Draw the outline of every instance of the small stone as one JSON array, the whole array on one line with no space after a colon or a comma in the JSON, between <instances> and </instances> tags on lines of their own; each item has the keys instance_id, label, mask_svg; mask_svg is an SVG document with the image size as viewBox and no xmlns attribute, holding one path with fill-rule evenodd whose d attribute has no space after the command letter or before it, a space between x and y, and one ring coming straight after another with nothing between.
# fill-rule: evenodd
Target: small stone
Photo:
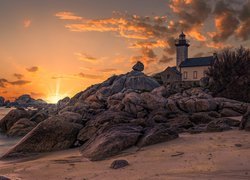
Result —
<instances>
[{"instance_id":1,"label":"small stone","mask_svg":"<svg viewBox=\"0 0 250 180\"><path fill-rule=\"evenodd\" d=\"M129 165L128 161L124 160L117 160L113 161L110 167L110 168L115 169L123 168L124 167Z\"/></svg>"},{"instance_id":2,"label":"small stone","mask_svg":"<svg viewBox=\"0 0 250 180\"><path fill-rule=\"evenodd\" d=\"M144 64L142 62L138 61L132 68L134 71L138 71L142 72L144 69Z\"/></svg>"}]
</instances>

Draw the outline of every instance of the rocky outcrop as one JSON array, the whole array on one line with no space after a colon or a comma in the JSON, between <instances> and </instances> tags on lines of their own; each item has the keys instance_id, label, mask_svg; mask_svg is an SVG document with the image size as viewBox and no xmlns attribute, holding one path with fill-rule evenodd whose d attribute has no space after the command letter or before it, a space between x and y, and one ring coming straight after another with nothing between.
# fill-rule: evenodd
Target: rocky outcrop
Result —
<instances>
[{"instance_id":1,"label":"rocky outcrop","mask_svg":"<svg viewBox=\"0 0 250 180\"><path fill-rule=\"evenodd\" d=\"M164 86L160 86L156 81L142 72L143 69L140 63L137 63L132 71L125 74L112 76L102 83L94 85L70 98L66 98L58 102L57 105L40 108L36 111L32 112L21 109L13 110L4 118L0 122L0 126L2 130L12 136L22 135L28 133L18 144L7 153L4 157L17 157L21 155L27 155L31 153L45 152L80 146L80 150L84 157L94 160L101 160L113 155L119 154L123 150L132 146L145 146L167 141L172 140L178 137L178 133L186 132L193 133L223 131L238 127L240 122L227 118L227 116L235 116L243 115L247 111L249 104L224 98L214 98L209 91L200 87L191 88L187 85L173 84ZM241 128L247 130L249 116L245 115L241 123Z\"/></svg>"},{"instance_id":2,"label":"rocky outcrop","mask_svg":"<svg viewBox=\"0 0 250 180\"><path fill-rule=\"evenodd\" d=\"M59 150L66 149L72 147L76 139L78 133L82 126L78 124L51 118L46 120L42 122L35 128L30 132L17 144L12 148L5 154L3 155L2 159L9 158L13 158L26 156L30 156L31 154Z\"/></svg>"}]
</instances>

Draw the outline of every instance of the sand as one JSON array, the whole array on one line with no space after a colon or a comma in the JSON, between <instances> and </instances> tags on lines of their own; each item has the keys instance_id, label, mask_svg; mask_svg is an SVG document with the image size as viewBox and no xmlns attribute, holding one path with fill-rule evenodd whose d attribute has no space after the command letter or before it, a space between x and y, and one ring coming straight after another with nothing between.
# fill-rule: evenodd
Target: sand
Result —
<instances>
[{"instance_id":1,"label":"sand","mask_svg":"<svg viewBox=\"0 0 250 180\"><path fill-rule=\"evenodd\" d=\"M78 149L74 149L44 154L32 159L19 161L0 162L0 175L4 175L16 179L35 180L51 179L53 180L62 179L67 180L72 179L76 180L93 179L128 179L135 180L143 179L147 180L152 179L160 180L166 179L170 180L175 179L232 179L250 179L250 133L244 131L232 130L227 132L217 133L185 134L181 134L179 138L172 141L145 147L139 150L135 147L127 150L119 155L103 161L92 162L80 156ZM125 159L131 164L124 168L115 170L109 168L110 164L117 159Z\"/></svg>"}]
</instances>

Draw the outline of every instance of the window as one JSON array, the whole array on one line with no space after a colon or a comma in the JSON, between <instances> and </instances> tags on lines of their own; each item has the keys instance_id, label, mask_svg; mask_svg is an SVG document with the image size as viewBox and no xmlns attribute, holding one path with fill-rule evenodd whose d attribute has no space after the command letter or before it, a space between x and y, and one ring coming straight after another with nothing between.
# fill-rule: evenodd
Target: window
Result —
<instances>
[{"instance_id":1,"label":"window","mask_svg":"<svg viewBox=\"0 0 250 180\"><path fill-rule=\"evenodd\" d=\"M184 71L184 79L187 79L188 75L186 71Z\"/></svg>"},{"instance_id":2,"label":"window","mask_svg":"<svg viewBox=\"0 0 250 180\"><path fill-rule=\"evenodd\" d=\"M197 79L197 71L193 71L193 79Z\"/></svg>"}]
</instances>

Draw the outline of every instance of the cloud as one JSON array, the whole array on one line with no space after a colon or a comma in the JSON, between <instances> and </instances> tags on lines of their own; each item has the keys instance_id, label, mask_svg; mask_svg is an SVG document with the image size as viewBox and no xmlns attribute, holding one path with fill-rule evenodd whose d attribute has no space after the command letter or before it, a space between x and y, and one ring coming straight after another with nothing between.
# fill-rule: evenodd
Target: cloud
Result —
<instances>
[{"instance_id":1,"label":"cloud","mask_svg":"<svg viewBox=\"0 0 250 180\"><path fill-rule=\"evenodd\" d=\"M5 88L7 84L12 85L20 86L25 85L29 83L31 83L31 81L24 80L10 81L6 80L8 79L0 79L0 86L1 88Z\"/></svg>"},{"instance_id":2,"label":"cloud","mask_svg":"<svg viewBox=\"0 0 250 180\"><path fill-rule=\"evenodd\" d=\"M24 29L25 28L29 28L31 26L32 22L30 19L25 19L23 22Z\"/></svg>"},{"instance_id":3,"label":"cloud","mask_svg":"<svg viewBox=\"0 0 250 180\"><path fill-rule=\"evenodd\" d=\"M205 55L205 53L203 52L198 52L200 53L196 53L193 57L201 57Z\"/></svg>"},{"instance_id":4,"label":"cloud","mask_svg":"<svg viewBox=\"0 0 250 180\"><path fill-rule=\"evenodd\" d=\"M168 63L174 60L172 57L168 57L165 55L163 55L161 59L160 58L159 63Z\"/></svg>"},{"instance_id":5,"label":"cloud","mask_svg":"<svg viewBox=\"0 0 250 180\"><path fill-rule=\"evenodd\" d=\"M138 61L139 61L143 62L145 66L146 66L153 62L157 61L157 56L152 49L148 48L142 48L141 51L141 55L137 56L132 56L130 59L133 64L137 62Z\"/></svg>"},{"instance_id":6,"label":"cloud","mask_svg":"<svg viewBox=\"0 0 250 180\"><path fill-rule=\"evenodd\" d=\"M18 80L16 81L8 82L9 84L14 85L20 86L25 85L31 83L31 81L23 80Z\"/></svg>"},{"instance_id":7,"label":"cloud","mask_svg":"<svg viewBox=\"0 0 250 180\"><path fill-rule=\"evenodd\" d=\"M230 36L234 34L240 23L240 22L237 17L236 18L237 13L230 5L221 0L222 1L218 1L215 7L215 9L213 13L215 16L215 26L217 30L212 37L214 42L222 42L227 40Z\"/></svg>"},{"instance_id":8,"label":"cloud","mask_svg":"<svg viewBox=\"0 0 250 180\"><path fill-rule=\"evenodd\" d=\"M75 53L75 55L79 60L87 62L96 62L98 59L97 58L90 55L86 53Z\"/></svg>"},{"instance_id":9,"label":"cloud","mask_svg":"<svg viewBox=\"0 0 250 180\"><path fill-rule=\"evenodd\" d=\"M104 77L100 75L87 74L83 73L79 73L78 76L82 78L91 79L101 79Z\"/></svg>"},{"instance_id":10,"label":"cloud","mask_svg":"<svg viewBox=\"0 0 250 180\"><path fill-rule=\"evenodd\" d=\"M80 20L83 18L79 16L76 16L74 13L66 11L62 11L64 12L59 12L55 14L55 16L62 20Z\"/></svg>"},{"instance_id":11,"label":"cloud","mask_svg":"<svg viewBox=\"0 0 250 180\"><path fill-rule=\"evenodd\" d=\"M32 66L34 67L27 68L25 69L29 72L37 72L39 69L40 68L36 66Z\"/></svg>"},{"instance_id":12,"label":"cloud","mask_svg":"<svg viewBox=\"0 0 250 180\"><path fill-rule=\"evenodd\" d=\"M25 76L22 74L14 73L13 76L20 80L21 79Z\"/></svg>"},{"instance_id":13,"label":"cloud","mask_svg":"<svg viewBox=\"0 0 250 180\"><path fill-rule=\"evenodd\" d=\"M135 15L123 14L118 12L114 12L113 17L109 18L97 19L93 19L81 18L85 20L83 20L78 23L70 23L65 25L65 27L71 31L82 32L94 31L101 32L113 32L117 33L120 37L131 39L144 40L148 40L148 39L161 36L163 32L168 32L168 28L166 26L167 20L166 16L144 17Z\"/></svg>"},{"instance_id":14,"label":"cloud","mask_svg":"<svg viewBox=\"0 0 250 180\"><path fill-rule=\"evenodd\" d=\"M163 40L150 40L148 41L138 41L134 43L129 47L132 48L156 48L160 47L162 48L166 46L166 42Z\"/></svg>"},{"instance_id":15,"label":"cloud","mask_svg":"<svg viewBox=\"0 0 250 180\"><path fill-rule=\"evenodd\" d=\"M6 87L6 83L8 83L8 81L7 80L2 78L1 80L0 78L0 88L5 88Z\"/></svg>"},{"instance_id":16,"label":"cloud","mask_svg":"<svg viewBox=\"0 0 250 180\"><path fill-rule=\"evenodd\" d=\"M240 38L245 41L250 39L250 32L249 34L250 30L250 1L247 2L247 3L243 5L243 9L240 11L239 18L241 20L241 24L236 31L236 36Z\"/></svg>"},{"instance_id":17,"label":"cloud","mask_svg":"<svg viewBox=\"0 0 250 180\"><path fill-rule=\"evenodd\" d=\"M199 41L203 41L205 40L205 36L200 33L201 29L203 26L204 22L208 19L209 15L211 12L211 7L207 1L201 0L171 0L169 6L172 10L174 14L176 14L179 19L178 23L171 22L169 26L173 29L176 29L183 30L192 37Z\"/></svg>"}]
</instances>

